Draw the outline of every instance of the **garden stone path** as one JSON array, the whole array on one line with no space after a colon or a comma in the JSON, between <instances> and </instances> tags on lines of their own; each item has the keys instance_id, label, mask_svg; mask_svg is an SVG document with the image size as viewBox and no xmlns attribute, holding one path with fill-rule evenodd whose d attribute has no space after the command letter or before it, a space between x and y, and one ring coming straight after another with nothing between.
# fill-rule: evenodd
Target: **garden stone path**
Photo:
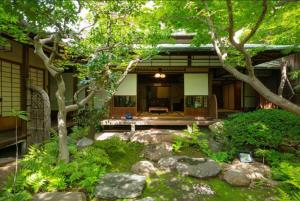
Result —
<instances>
[{"instance_id":1,"label":"garden stone path","mask_svg":"<svg viewBox=\"0 0 300 201\"><path fill-rule=\"evenodd\" d=\"M32 200L33 201L85 201L87 200L85 194L81 192L46 192L44 193L39 193L34 196Z\"/></svg>"},{"instance_id":2,"label":"garden stone path","mask_svg":"<svg viewBox=\"0 0 300 201\"><path fill-rule=\"evenodd\" d=\"M146 184L146 177L144 176L134 174L126 173L110 173L102 177L99 182L95 189L95 193L97 198L108 199L129 198L135 198L141 195L144 188L145 188Z\"/></svg>"}]
</instances>

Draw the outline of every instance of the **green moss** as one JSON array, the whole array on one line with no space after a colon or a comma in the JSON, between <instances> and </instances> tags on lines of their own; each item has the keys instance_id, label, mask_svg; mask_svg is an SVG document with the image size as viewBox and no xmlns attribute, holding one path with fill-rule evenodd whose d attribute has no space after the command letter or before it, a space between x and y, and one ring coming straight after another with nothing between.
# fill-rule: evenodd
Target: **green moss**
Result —
<instances>
[{"instance_id":1,"label":"green moss","mask_svg":"<svg viewBox=\"0 0 300 201\"><path fill-rule=\"evenodd\" d=\"M112 164L109 170L107 171L114 172L130 172L133 164L143 159L141 156L141 152L142 152L144 146L142 144L132 143L128 143L126 148L123 150L125 150L125 154L119 154L121 155L113 154L109 155Z\"/></svg>"},{"instance_id":2,"label":"green moss","mask_svg":"<svg viewBox=\"0 0 300 201\"><path fill-rule=\"evenodd\" d=\"M197 147L185 147L181 149L180 152L174 153L174 155L186 156L193 157L206 157L206 155L200 151L199 152L199 148Z\"/></svg>"},{"instance_id":3,"label":"green moss","mask_svg":"<svg viewBox=\"0 0 300 201\"><path fill-rule=\"evenodd\" d=\"M247 188L233 187L218 178L214 178L206 180L189 177L180 176L179 174L175 173L169 173L163 175L152 177L150 182L144 192L142 196L143 197L151 196L152 197L159 201L167 201L175 199L180 200L184 200L186 195L192 192L193 185L198 184L207 184L214 190L215 194L213 195L196 195L193 200L206 201L229 201L238 200L251 201L253 200L258 201L262 201L269 197L272 197L278 193L272 189L260 187L251 188Z\"/></svg>"}]
</instances>

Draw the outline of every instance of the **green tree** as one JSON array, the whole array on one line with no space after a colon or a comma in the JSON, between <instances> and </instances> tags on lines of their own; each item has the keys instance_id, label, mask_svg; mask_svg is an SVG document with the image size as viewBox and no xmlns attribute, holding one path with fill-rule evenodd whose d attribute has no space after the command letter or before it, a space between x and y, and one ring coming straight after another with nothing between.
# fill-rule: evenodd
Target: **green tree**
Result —
<instances>
[{"instance_id":1,"label":"green tree","mask_svg":"<svg viewBox=\"0 0 300 201\"><path fill-rule=\"evenodd\" d=\"M152 50L143 51L143 49L134 49L134 44L142 44L148 41L147 37L154 37L143 32L144 26L139 26L145 17L143 13L146 9L143 5L145 1L103 1L63 0L59 1L53 0L3 0L0 4L0 19L3 20L3 26L0 26L0 31L8 34L23 42L26 42L34 45L35 53L40 57L51 76L55 79L57 86L56 96L58 107L59 159L68 162L69 160L69 152L67 146L67 139L66 116L68 112L75 111L87 104L97 92L104 92L103 99L107 102L113 94L117 87L123 80L131 69L147 55L151 54ZM74 95L75 104L69 105L65 105L65 93L66 89L62 74L65 68L77 68L78 76L81 80L82 85ZM84 99L79 100L78 95L82 90L87 90L88 94ZM149 29L147 33L153 33Z\"/></svg>"},{"instance_id":2,"label":"green tree","mask_svg":"<svg viewBox=\"0 0 300 201\"><path fill-rule=\"evenodd\" d=\"M196 33L192 43L196 46L203 44L212 43L216 51L223 68L238 79L247 83L253 87L260 95L284 109L294 113L300 115L300 107L279 95L272 92L256 77L252 61L252 57L261 51L266 50L262 45L273 44L280 44L291 45L286 51L293 51L299 47L300 39L298 21L300 10L300 4L296 1L271 1L263 0L259 1L249 0L228 0L224 1L210 0L190 1L192 0L184 0L180 1L157 1L157 8L153 14L161 16L161 22L170 29L174 31L179 30ZM252 43L261 44L263 47L248 49L244 48L246 43ZM245 68L245 74L237 69L242 67Z\"/></svg>"}]
</instances>

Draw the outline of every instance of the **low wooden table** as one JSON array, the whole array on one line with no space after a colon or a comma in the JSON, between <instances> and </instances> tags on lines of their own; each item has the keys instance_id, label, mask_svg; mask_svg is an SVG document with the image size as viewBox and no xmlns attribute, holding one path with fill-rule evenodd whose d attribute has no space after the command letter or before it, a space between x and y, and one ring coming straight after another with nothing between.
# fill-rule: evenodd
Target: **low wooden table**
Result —
<instances>
[{"instance_id":1,"label":"low wooden table","mask_svg":"<svg viewBox=\"0 0 300 201\"><path fill-rule=\"evenodd\" d=\"M162 112L168 112L168 108L166 107L149 107L149 112L157 111Z\"/></svg>"}]
</instances>

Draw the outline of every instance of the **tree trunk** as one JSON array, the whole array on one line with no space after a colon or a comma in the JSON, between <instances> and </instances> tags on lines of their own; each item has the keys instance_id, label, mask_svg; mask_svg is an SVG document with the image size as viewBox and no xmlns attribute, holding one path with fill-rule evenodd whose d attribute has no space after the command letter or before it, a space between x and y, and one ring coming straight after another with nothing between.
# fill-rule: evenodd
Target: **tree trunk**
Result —
<instances>
[{"instance_id":1,"label":"tree trunk","mask_svg":"<svg viewBox=\"0 0 300 201\"><path fill-rule=\"evenodd\" d=\"M61 74L58 74L56 77L57 86L58 88L56 92L56 96L58 105L58 114L57 118L58 122L59 145L59 160L61 160L65 162L69 162L69 152L67 144L67 121L66 119L67 113L65 105L65 84L63 78Z\"/></svg>"}]
</instances>

